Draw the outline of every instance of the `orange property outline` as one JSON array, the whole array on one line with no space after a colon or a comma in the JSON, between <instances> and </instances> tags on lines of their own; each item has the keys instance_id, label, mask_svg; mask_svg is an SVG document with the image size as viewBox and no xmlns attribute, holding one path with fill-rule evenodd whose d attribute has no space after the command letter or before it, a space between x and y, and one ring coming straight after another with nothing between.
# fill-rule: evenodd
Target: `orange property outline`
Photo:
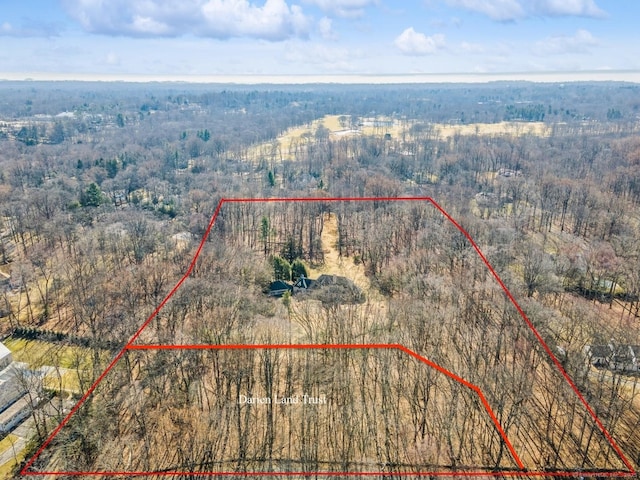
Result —
<instances>
[{"instance_id":1,"label":"orange property outline","mask_svg":"<svg viewBox=\"0 0 640 480\"><path fill-rule=\"evenodd\" d=\"M237 349L260 348L365 348L365 346L339 345L273 345L269 346L243 345L224 345L220 346L202 345L177 346L161 345L133 345L141 334L190 275L202 250L222 207L226 203L342 202L359 201L416 201L429 202L451 223L465 236L505 293L559 371L568 383L628 471L543 471L539 472L527 471L512 446L480 389L474 385L401 345L372 346L369 348L391 348L398 349L412 356L472 390L477 394L509 449L512 456L521 470L516 471L466 472L452 472L392 473L397 476L409 476L510 477L582 477L589 476L612 477L632 477L636 475L636 471L562 366L542 337L467 231L459 224L431 197L357 197L335 198L304 198L222 198L219 202L188 268L184 275L110 363L93 384L20 471L20 475L115 476L143 476L156 475L175 476L188 474L199 476L210 476L233 475L247 477L316 475L329 477L346 476L375 476L386 475L390 473L324 472L254 472L250 473L224 472L199 473L189 472L47 472L29 471L32 465L125 353L130 350L173 349L207 349L216 348Z\"/></svg>"}]
</instances>

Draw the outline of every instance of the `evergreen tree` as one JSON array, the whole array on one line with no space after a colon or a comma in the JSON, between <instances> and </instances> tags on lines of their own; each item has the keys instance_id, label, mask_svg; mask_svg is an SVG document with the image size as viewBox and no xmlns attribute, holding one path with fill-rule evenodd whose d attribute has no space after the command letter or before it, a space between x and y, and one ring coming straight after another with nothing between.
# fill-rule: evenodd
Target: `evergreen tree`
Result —
<instances>
[{"instance_id":1,"label":"evergreen tree","mask_svg":"<svg viewBox=\"0 0 640 480\"><path fill-rule=\"evenodd\" d=\"M261 224L260 235L261 241L263 242L264 252L265 257L268 252L269 239L270 233L270 225L268 217L262 217Z\"/></svg>"},{"instance_id":2,"label":"evergreen tree","mask_svg":"<svg viewBox=\"0 0 640 480\"><path fill-rule=\"evenodd\" d=\"M199 131L197 133L197 137L204 141L204 142L208 142L209 141L211 136L209 131L206 128L205 130Z\"/></svg>"},{"instance_id":3,"label":"evergreen tree","mask_svg":"<svg viewBox=\"0 0 640 480\"><path fill-rule=\"evenodd\" d=\"M291 281L291 266L289 262L285 259L279 256L274 256L272 260L274 271L274 276L275 280L280 280Z\"/></svg>"},{"instance_id":4,"label":"evergreen tree","mask_svg":"<svg viewBox=\"0 0 640 480\"><path fill-rule=\"evenodd\" d=\"M27 127L23 126L17 134L16 139L29 146L33 146L38 144L38 135L37 128L34 126Z\"/></svg>"},{"instance_id":5,"label":"evergreen tree","mask_svg":"<svg viewBox=\"0 0 640 480\"><path fill-rule=\"evenodd\" d=\"M82 194L81 197L80 202L83 207L96 207L104 203L104 198L102 193L100 189L96 183L92 182Z\"/></svg>"},{"instance_id":6,"label":"evergreen tree","mask_svg":"<svg viewBox=\"0 0 640 480\"><path fill-rule=\"evenodd\" d=\"M296 259L302 257L303 251L302 253L302 248L291 235L289 237L281 252L281 256L286 259L290 264Z\"/></svg>"},{"instance_id":7,"label":"evergreen tree","mask_svg":"<svg viewBox=\"0 0 640 480\"><path fill-rule=\"evenodd\" d=\"M50 142L53 144L61 144L65 139L65 131L63 126L61 122L55 122L53 126L52 131L50 135Z\"/></svg>"},{"instance_id":8,"label":"evergreen tree","mask_svg":"<svg viewBox=\"0 0 640 480\"><path fill-rule=\"evenodd\" d=\"M108 175L110 179L115 177L118 171L118 163L116 159L111 159L106 162L106 166L105 167L107 171L107 175Z\"/></svg>"},{"instance_id":9,"label":"evergreen tree","mask_svg":"<svg viewBox=\"0 0 640 480\"><path fill-rule=\"evenodd\" d=\"M308 273L307 269L305 265L301 259L296 258L291 265L292 275L292 280L297 280L301 276L308 277Z\"/></svg>"}]
</instances>

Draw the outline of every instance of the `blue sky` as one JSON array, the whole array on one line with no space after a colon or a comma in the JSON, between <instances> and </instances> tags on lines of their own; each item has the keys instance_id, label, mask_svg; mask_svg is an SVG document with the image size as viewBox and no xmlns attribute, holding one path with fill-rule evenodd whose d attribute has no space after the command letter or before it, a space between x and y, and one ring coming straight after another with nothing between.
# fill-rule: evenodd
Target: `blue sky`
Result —
<instances>
[{"instance_id":1,"label":"blue sky","mask_svg":"<svg viewBox=\"0 0 640 480\"><path fill-rule=\"evenodd\" d=\"M79 75L122 77L139 74L150 77L204 75L358 75L550 72L640 70L640 36L637 24L640 17L640 1L634 0L237 0L0 0L0 79L37 73L60 77Z\"/></svg>"}]
</instances>

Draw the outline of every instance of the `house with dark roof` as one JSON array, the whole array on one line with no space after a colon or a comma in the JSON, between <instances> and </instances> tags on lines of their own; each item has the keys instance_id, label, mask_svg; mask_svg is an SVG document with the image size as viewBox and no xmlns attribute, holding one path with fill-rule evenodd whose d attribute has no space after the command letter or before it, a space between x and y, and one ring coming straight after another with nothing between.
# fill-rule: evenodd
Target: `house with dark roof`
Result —
<instances>
[{"instance_id":1,"label":"house with dark roof","mask_svg":"<svg viewBox=\"0 0 640 480\"><path fill-rule=\"evenodd\" d=\"M301 293L305 293L315 300L319 300L323 303L335 303L350 304L363 303L365 299L364 292L349 278L336 275L322 274L316 280L304 279L304 283L308 285L306 289L300 288L297 290Z\"/></svg>"},{"instance_id":2,"label":"house with dark roof","mask_svg":"<svg viewBox=\"0 0 640 480\"><path fill-rule=\"evenodd\" d=\"M586 345L584 352L591 365L598 368L605 368L610 370L628 372L636 372L640 370L640 346L630 345L616 345L612 342L606 345Z\"/></svg>"},{"instance_id":3,"label":"house with dark roof","mask_svg":"<svg viewBox=\"0 0 640 480\"><path fill-rule=\"evenodd\" d=\"M281 297L288 291L294 294L298 292L306 290L310 288L315 284L315 280L308 278L303 275L301 275L295 283L291 284L282 280L277 280L271 283L269 287L269 296Z\"/></svg>"},{"instance_id":4,"label":"house with dark roof","mask_svg":"<svg viewBox=\"0 0 640 480\"><path fill-rule=\"evenodd\" d=\"M282 280L278 280L271 283L269 287L269 296L277 297L281 297L288 291L294 294L308 295L308 298L318 300L324 303L341 303L348 304L363 303L365 299L364 293L353 281L348 278L336 275L323 274L316 279L312 279L301 275L295 283L291 284Z\"/></svg>"},{"instance_id":5,"label":"house with dark roof","mask_svg":"<svg viewBox=\"0 0 640 480\"><path fill-rule=\"evenodd\" d=\"M300 290L305 290L310 288L314 285L316 281L312 279L308 278L303 275L301 275L294 285L294 292L296 292Z\"/></svg>"},{"instance_id":6,"label":"house with dark roof","mask_svg":"<svg viewBox=\"0 0 640 480\"><path fill-rule=\"evenodd\" d=\"M268 291L269 296L277 297L281 297L287 292L293 292L294 286L282 280L276 280L269 285L269 293Z\"/></svg>"}]
</instances>

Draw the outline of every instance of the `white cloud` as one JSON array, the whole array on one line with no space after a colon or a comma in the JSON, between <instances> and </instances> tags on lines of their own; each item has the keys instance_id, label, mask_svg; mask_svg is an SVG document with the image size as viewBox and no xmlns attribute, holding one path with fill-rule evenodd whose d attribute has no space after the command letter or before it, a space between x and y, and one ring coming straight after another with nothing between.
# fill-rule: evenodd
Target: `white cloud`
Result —
<instances>
[{"instance_id":1,"label":"white cloud","mask_svg":"<svg viewBox=\"0 0 640 480\"><path fill-rule=\"evenodd\" d=\"M142 34L147 34L153 36L164 36L173 34L171 26L166 23L157 21L152 18L137 15L133 17L131 24L134 30Z\"/></svg>"},{"instance_id":2,"label":"white cloud","mask_svg":"<svg viewBox=\"0 0 640 480\"><path fill-rule=\"evenodd\" d=\"M379 0L302 0L307 4L311 4L317 6L326 13L337 16L349 18L358 18L364 15L365 8L377 4Z\"/></svg>"},{"instance_id":3,"label":"white cloud","mask_svg":"<svg viewBox=\"0 0 640 480\"><path fill-rule=\"evenodd\" d=\"M417 56L433 54L445 47L446 44L444 35L440 34L436 34L432 36L427 36L422 33L416 32L412 27L410 27L405 30L395 39L394 44L404 55L413 55Z\"/></svg>"},{"instance_id":4,"label":"white cloud","mask_svg":"<svg viewBox=\"0 0 640 480\"><path fill-rule=\"evenodd\" d=\"M525 11L519 0L447 0L448 4L453 7L459 7L486 15L494 20L501 21L508 21L518 19L525 16Z\"/></svg>"},{"instance_id":5,"label":"white cloud","mask_svg":"<svg viewBox=\"0 0 640 480\"><path fill-rule=\"evenodd\" d=\"M460 49L465 52L467 53L471 53L475 54L484 53L485 51L484 47L482 45L474 43L466 42L462 42L460 45Z\"/></svg>"},{"instance_id":6,"label":"white cloud","mask_svg":"<svg viewBox=\"0 0 640 480\"><path fill-rule=\"evenodd\" d=\"M483 14L497 21L512 21L533 16L575 16L599 18L605 17L606 13L596 5L595 0L445 0L449 6L464 9Z\"/></svg>"},{"instance_id":7,"label":"white cloud","mask_svg":"<svg viewBox=\"0 0 640 480\"><path fill-rule=\"evenodd\" d=\"M576 16L600 18L606 16L605 12L597 6L594 0L533 0L531 3L533 11L539 15L554 16Z\"/></svg>"},{"instance_id":8,"label":"white cloud","mask_svg":"<svg viewBox=\"0 0 640 480\"><path fill-rule=\"evenodd\" d=\"M309 22L299 6L294 5L289 7L284 0L267 0L262 7L255 6L246 0L208 0L202 9L206 20L204 31L207 35L219 38L225 38L239 36L245 36L263 38L271 40L280 40L294 36L304 36L308 32Z\"/></svg>"},{"instance_id":9,"label":"white cloud","mask_svg":"<svg viewBox=\"0 0 640 480\"><path fill-rule=\"evenodd\" d=\"M271 40L282 40L290 37L307 35L310 23L300 6L294 5L289 6L285 0L267 0L261 5L248 0L63 0L67 12L88 32L112 35L133 36L158 36L175 37L188 34L215 38L250 37Z\"/></svg>"},{"instance_id":10,"label":"white cloud","mask_svg":"<svg viewBox=\"0 0 640 480\"><path fill-rule=\"evenodd\" d=\"M324 17L318 21L318 30L322 38L326 40L338 40L338 35L333 29L332 22L332 18Z\"/></svg>"},{"instance_id":11,"label":"white cloud","mask_svg":"<svg viewBox=\"0 0 640 480\"><path fill-rule=\"evenodd\" d=\"M582 54L589 53L591 48L599 44L598 40L587 30L581 29L571 36L563 35L552 36L535 43L532 50L534 54L542 56L555 55L561 55L569 53L577 53Z\"/></svg>"}]
</instances>

